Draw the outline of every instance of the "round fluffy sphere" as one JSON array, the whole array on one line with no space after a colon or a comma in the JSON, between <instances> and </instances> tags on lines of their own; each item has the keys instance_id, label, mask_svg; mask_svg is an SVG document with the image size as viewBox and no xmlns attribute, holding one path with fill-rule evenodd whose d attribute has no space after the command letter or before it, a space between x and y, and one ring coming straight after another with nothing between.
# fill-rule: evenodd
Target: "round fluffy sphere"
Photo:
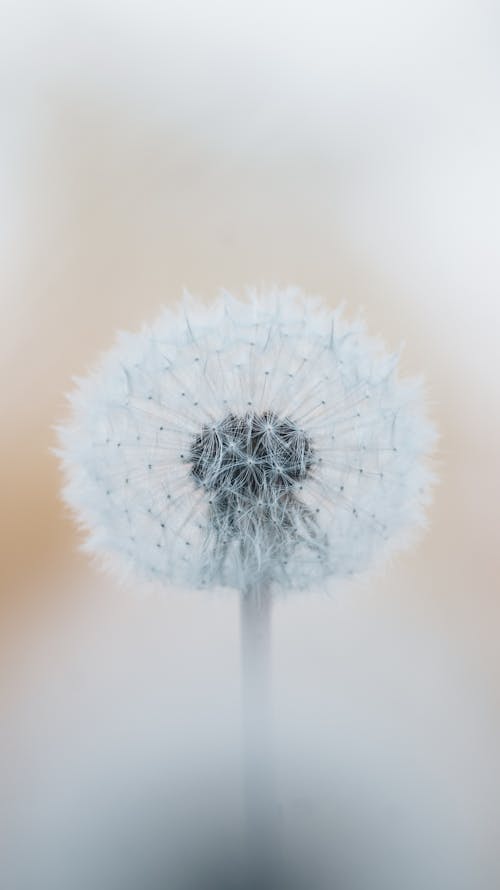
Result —
<instances>
[{"instance_id":1,"label":"round fluffy sphere","mask_svg":"<svg viewBox=\"0 0 500 890\"><path fill-rule=\"evenodd\" d=\"M120 556L122 564L164 582L173 581L196 585L228 585L243 589L270 584L285 588L306 587L329 576L346 576L363 569L391 543L404 543L408 531L423 522L431 478L424 459L434 440L434 431L424 416L420 383L396 378L397 357L385 354L377 342L367 338L359 324L348 324L321 303L291 291L251 294L245 303L225 294L209 307L187 296L176 311L166 310L153 325L136 334L121 335L117 344L88 378L79 381L71 397L74 417L59 430L66 480L64 495L87 531L86 549L101 555Z\"/></svg>"}]
</instances>

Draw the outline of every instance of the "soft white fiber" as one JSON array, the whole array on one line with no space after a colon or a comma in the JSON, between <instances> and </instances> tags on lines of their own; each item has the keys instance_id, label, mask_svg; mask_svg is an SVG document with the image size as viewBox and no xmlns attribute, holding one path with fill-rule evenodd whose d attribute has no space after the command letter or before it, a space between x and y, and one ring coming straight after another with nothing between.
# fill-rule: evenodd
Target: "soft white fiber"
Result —
<instances>
[{"instance_id":1,"label":"soft white fiber","mask_svg":"<svg viewBox=\"0 0 500 890\"><path fill-rule=\"evenodd\" d=\"M359 323L349 324L318 300L287 290L248 294L244 303L225 293L208 306L186 295L176 310L165 310L154 324L135 334L123 334L91 375L79 381L70 397L73 417L59 429L61 455L66 477L64 496L86 530L86 549L102 556L120 557L117 563L163 582L183 582L192 586L229 585L243 590L269 584L285 589L307 587L329 577L350 575L367 567L376 556L408 541L408 532L422 524L432 477L425 460L436 436L424 413L420 382L397 379L397 356L386 354L378 342L367 337Z\"/></svg>"}]
</instances>

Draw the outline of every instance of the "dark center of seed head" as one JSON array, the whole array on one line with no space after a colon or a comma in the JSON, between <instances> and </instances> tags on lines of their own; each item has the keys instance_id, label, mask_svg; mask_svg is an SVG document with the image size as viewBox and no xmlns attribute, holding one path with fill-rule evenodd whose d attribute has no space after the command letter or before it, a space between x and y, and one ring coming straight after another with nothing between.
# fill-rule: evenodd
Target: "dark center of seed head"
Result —
<instances>
[{"instance_id":1,"label":"dark center of seed head","mask_svg":"<svg viewBox=\"0 0 500 890\"><path fill-rule=\"evenodd\" d=\"M266 493L271 496L290 489L298 482L306 477L313 462L313 449L305 433L288 418L281 418L273 412L267 411L261 414L250 413L240 416L229 414L217 424L203 426L201 432L192 442L189 455L192 474L196 481L208 491L218 494L235 494L261 496L265 499Z\"/></svg>"}]
</instances>

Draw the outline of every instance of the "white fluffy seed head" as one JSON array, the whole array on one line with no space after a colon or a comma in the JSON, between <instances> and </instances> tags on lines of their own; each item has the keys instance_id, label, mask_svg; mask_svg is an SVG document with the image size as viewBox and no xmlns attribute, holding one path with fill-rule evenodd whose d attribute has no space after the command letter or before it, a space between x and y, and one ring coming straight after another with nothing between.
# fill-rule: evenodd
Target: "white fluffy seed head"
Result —
<instances>
[{"instance_id":1,"label":"white fluffy seed head","mask_svg":"<svg viewBox=\"0 0 500 890\"><path fill-rule=\"evenodd\" d=\"M410 530L423 523L432 477L425 461L436 435L425 417L420 382L397 379L397 357L385 354L377 342L367 338L359 324L348 324L318 301L290 290L248 295L245 303L225 294L208 307L187 296L176 311L166 310L152 326L137 334L122 335L94 373L80 381L70 397L74 413L70 421L59 429L60 453L66 475L65 498L87 531L86 549L103 556L120 557L121 564L163 582L184 582L190 585L228 585L243 589L269 584L286 589L307 587L330 576L347 576L362 570L390 545L405 543Z\"/></svg>"}]
</instances>

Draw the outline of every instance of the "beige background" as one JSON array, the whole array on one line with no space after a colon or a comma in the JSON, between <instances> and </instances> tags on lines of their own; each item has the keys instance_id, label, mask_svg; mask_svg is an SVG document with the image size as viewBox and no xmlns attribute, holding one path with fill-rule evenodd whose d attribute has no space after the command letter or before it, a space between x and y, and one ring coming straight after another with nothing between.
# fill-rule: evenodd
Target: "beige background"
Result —
<instances>
[{"instance_id":1,"label":"beige background","mask_svg":"<svg viewBox=\"0 0 500 890\"><path fill-rule=\"evenodd\" d=\"M274 616L276 725L279 739L302 737L304 748L323 737L333 775L356 774L367 796L377 800L381 784L406 814L438 838L444 866L475 888L495 886L499 785L499 476L500 92L499 15L492 3L290 3L61 3L38 3L3 3L0 45L1 118L0 219L1 333L1 600L7 801L15 845L37 847L40 825L58 794L115 757L117 737L125 764L132 750L162 751L173 729L160 718L166 699L182 745L194 713L209 726L231 724L238 702L238 615L233 597L135 596L136 591L120 590L76 553L77 533L58 502L59 475L51 426L65 414L64 392L111 342L116 329L134 329L187 288L209 299L222 286L240 293L246 284L296 284L356 313L361 306L370 329L395 349L405 340L404 371L424 372L441 437L436 463L442 480L431 512L431 530L416 549L396 559L380 577L340 590L332 600L301 597L278 604ZM297 777L301 755L290 742L291 772Z\"/></svg>"}]
</instances>

